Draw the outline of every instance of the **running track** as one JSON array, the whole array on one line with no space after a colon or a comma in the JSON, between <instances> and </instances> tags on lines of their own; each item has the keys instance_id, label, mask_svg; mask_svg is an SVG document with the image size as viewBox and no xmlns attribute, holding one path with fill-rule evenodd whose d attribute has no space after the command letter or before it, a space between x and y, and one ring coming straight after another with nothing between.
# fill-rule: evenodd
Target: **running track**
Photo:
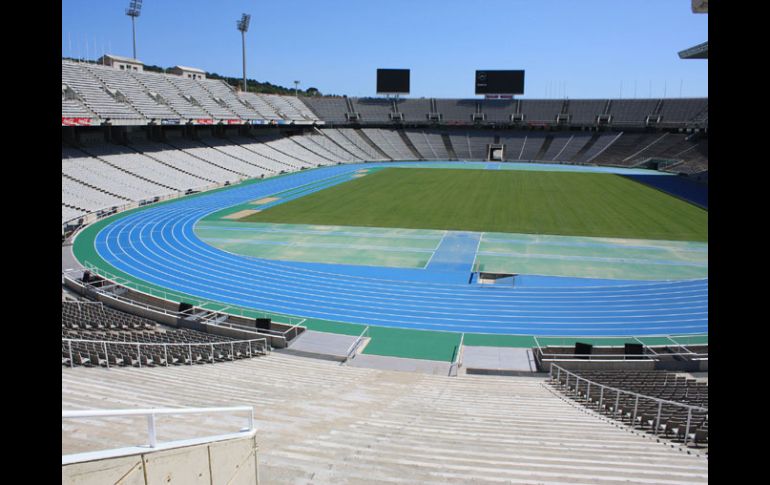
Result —
<instances>
[{"instance_id":1,"label":"running track","mask_svg":"<svg viewBox=\"0 0 770 485\"><path fill-rule=\"evenodd\" d=\"M364 165L340 165L306 171L152 207L119 217L100 231L94 239L95 251L110 265L141 280L205 299L265 311L335 321L403 328L479 333L551 336L674 335L707 333L708 279L631 283L625 285L525 288L492 288L460 283L435 283L387 279L360 271L346 273L345 267L274 261L234 255L205 244L193 233L194 224L209 213L311 183L322 189L327 178L381 165L368 163Z\"/></svg>"}]
</instances>

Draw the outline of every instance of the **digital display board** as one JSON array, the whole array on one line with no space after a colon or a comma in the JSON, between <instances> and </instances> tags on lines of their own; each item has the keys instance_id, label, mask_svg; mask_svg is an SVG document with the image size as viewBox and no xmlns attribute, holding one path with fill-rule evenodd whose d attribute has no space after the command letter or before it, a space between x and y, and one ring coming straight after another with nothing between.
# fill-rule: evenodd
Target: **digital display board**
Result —
<instances>
[{"instance_id":1,"label":"digital display board","mask_svg":"<svg viewBox=\"0 0 770 485\"><path fill-rule=\"evenodd\" d=\"M477 70L475 80L475 94L524 94L524 70Z\"/></svg>"},{"instance_id":2,"label":"digital display board","mask_svg":"<svg viewBox=\"0 0 770 485\"><path fill-rule=\"evenodd\" d=\"M410 69L377 69L377 94L409 94L410 84Z\"/></svg>"}]
</instances>

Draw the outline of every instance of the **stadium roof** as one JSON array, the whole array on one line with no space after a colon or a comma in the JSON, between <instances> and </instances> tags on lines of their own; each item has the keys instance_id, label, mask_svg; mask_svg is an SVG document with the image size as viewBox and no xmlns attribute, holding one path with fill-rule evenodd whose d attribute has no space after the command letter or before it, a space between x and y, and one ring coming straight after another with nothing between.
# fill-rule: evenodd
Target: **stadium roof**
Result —
<instances>
[{"instance_id":1,"label":"stadium roof","mask_svg":"<svg viewBox=\"0 0 770 485\"><path fill-rule=\"evenodd\" d=\"M708 41L697 45L687 49L680 51L678 54L681 59L708 59Z\"/></svg>"},{"instance_id":2,"label":"stadium roof","mask_svg":"<svg viewBox=\"0 0 770 485\"><path fill-rule=\"evenodd\" d=\"M137 59L126 57L118 56L110 54L106 54L102 57L109 59L116 60L116 61L133 63L138 64L143 64L143 62Z\"/></svg>"},{"instance_id":3,"label":"stadium roof","mask_svg":"<svg viewBox=\"0 0 770 485\"><path fill-rule=\"evenodd\" d=\"M205 71L201 69L185 66L177 65L172 69L176 69L184 71L188 71L197 72L205 74Z\"/></svg>"}]
</instances>

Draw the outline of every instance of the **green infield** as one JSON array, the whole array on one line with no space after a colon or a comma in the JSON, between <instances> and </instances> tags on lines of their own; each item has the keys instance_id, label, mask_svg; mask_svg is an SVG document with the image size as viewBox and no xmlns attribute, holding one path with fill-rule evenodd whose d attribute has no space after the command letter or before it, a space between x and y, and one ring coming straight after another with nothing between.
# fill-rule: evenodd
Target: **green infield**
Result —
<instances>
[{"instance_id":1,"label":"green infield","mask_svg":"<svg viewBox=\"0 0 770 485\"><path fill-rule=\"evenodd\" d=\"M708 227L707 211L657 190L614 174L514 171L388 168L276 206L240 219L247 222L274 222L300 224L458 230L493 232L697 241L707 241Z\"/></svg>"}]
</instances>

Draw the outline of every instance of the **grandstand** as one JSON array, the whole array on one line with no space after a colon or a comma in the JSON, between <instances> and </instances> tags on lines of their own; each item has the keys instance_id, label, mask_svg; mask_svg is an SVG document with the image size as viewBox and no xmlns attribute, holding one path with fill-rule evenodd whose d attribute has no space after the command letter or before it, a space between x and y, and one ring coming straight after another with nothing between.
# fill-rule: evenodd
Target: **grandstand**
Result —
<instances>
[{"instance_id":1,"label":"grandstand","mask_svg":"<svg viewBox=\"0 0 770 485\"><path fill-rule=\"evenodd\" d=\"M62 59L62 483L156 483L155 478L175 483L612 483L676 484L708 482L708 98L679 97L559 99L309 96L244 92L221 79L177 75L188 68L151 72ZM525 220L530 205L544 219L515 232L482 225L506 222L503 211ZM460 204L448 223L411 225L453 203Z\"/></svg>"}]
</instances>

